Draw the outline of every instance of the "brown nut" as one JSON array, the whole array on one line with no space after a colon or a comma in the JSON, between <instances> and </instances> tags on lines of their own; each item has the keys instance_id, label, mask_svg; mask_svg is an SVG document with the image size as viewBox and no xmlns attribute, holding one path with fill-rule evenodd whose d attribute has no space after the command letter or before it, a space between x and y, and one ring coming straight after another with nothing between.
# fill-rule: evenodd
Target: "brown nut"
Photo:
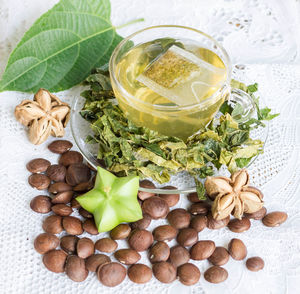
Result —
<instances>
[{"instance_id":1,"label":"brown nut","mask_svg":"<svg viewBox=\"0 0 300 294\"><path fill-rule=\"evenodd\" d=\"M197 192L194 192L189 194L188 193L187 197L189 201L194 203L201 202L203 201L199 199Z\"/></svg>"},{"instance_id":2,"label":"brown nut","mask_svg":"<svg viewBox=\"0 0 300 294\"><path fill-rule=\"evenodd\" d=\"M59 238L56 236L52 234L47 233L43 233L39 235L38 235L34 241L34 247L37 252L41 254L45 254L45 253L58 247L59 243Z\"/></svg>"},{"instance_id":3,"label":"brown nut","mask_svg":"<svg viewBox=\"0 0 300 294\"><path fill-rule=\"evenodd\" d=\"M187 228L190 224L191 216L189 212L188 213L185 209L179 208L171 211L170 212L167 216L167 218L169 222L174 228L179 229Z\"/></svg>"},{"instance_id":4,"label":"brown nut","mask_svg":"<svg viewBox=\"0 0 300 294\"><path fill-rule=\"evenodd\" d=\"M268 210L264 207L263 207L257 211L253 213L244 213L244 216L250 219L259 220L260 220L266 215L267 211Z\"/></svg>"},{"instance_id":5,"label":"brown nut","mask_svg":"<svg viewBox=\"0 0 300 294\"><path fill-rule=\"evenodd\" d=\"M28 171L34 174L37 173L42 173L46 171L47 169L51 164L48 160L41 158L37 158L32 160L27 163L26 167Z\"/></svg>"},{"instance_id":6,"label":"brown nut","mask_svg":"<svg viewBox=\"0 0 300 294\"><path fill-rule=\"evenodd\" d=\"M72 148L73 146L73 145L70 141L64 140L57 140L55 141L54 141L48 145L48 149L52 152L54 153L61 154L66 152Z\"/></svg>"},{"instance_id":7,"label":"brown nut","mask_svg":"<svg viewBox=\"0 0 300 294\"><path fill-rule=\"evenodd\" d=\"M86 181L88 182L83 182L76 185L73 189L73 191L78 192L83 192L88 191L92 189L94 185L93 184L91 181Z\"/></svg>"},{"instance_id":8,"label":"brown nut","mask_svg":"<svg viewBox=\"0 0 300 294\"><path fill-rule=\"evenodd\" d=\"M200 277L200 270L193 264L189 263L185 263L177 268L177 276L179 277L179 281L183 284L187 286L193 285L197 283L199 281Z\"/></svg>"},{"instance_id":9,"label":"brown nut","mask_svg":"<svg viewBox=\"0 0 300 294\"><path fill-rule=\"evenodd\" d=\"M188 250L180 245L176 245L170 249L170 254L169 258L171 263L176 267L177 267L188 262L190 259L190 254Z\"/></svg>"},{"instance_id":10,"label":"brown nut","mask_svg":"<svg viewBox=\"0 0 300 294\"><path fill-rule=\"evenodd\" d=\"M69 216L73 211L71 207L65 204L57 204L55 205L51 207L53 208L51 208L53 212L57 215L64 216Z\"/></svg>"},{"instance_id":11,"label":"brown nut","mask_svg":"<svg viewBox=\"0 0 300 294\"><path fill-rule=\"evenodd\" d=\"M175 194L159 194L158 196L165 200L167 203L169 207L175 206L178 202L180 198L180 194L173 193ZM168 190L176 190L177 188L173 186L166 186L161 189Z\"/></svg>"},{"instance_id":12,"label":"brown nut","mask_svg":"<svg viewBox=\"0 0 300 294\"><path fill-rule=\"evenodd\" d=\"M28 181L28 182L32 187L37 189L38 190L43 190L48 188L50 184L51 183L50 178L43 174L33 174L29 176Z\"/></svg>"},{"instance_id":13,"label":"brown nut","mask_svg":"<svg viewBox=\"0 0 300 294\"><path fill-rule=\"evenodd\" d=\"M159 226L154 229L153 234L154 240L159 241L168 241L172 240L176 237L177 233L177 230L173 227L169 225L161 225L163 226Z\"/></svg>"},{"instance_id":14,"label":"brown nut","mask_svg":"<svg viewBox=\"0 0 300 294\"><path fill-rule=\"evenodd\" d=\"M83 230L92 235L98 235L99 233L94 221L94 219L86 219L83 224Z\"/></svg>"},{"instance_id":15,"label":"brown nut","mask_svg":"<svg viewBox=\"0 0 300 294\"><path fill-rule=\"evenodd\" d=\"M147 250L152 244L153 242L153 237L150 231L145 230L135 229L130 235L128 239L129 246L133 249L139 252Z\"/></svg>"},{"instance_id":16,"label":"brown nut","mask_svg":"<svg viewBox=\"0 0 300 294\"><path fill-rule=\"evenodd\" d=\"M130 266L128 270L128 276L131 281L138 284L142 284L146 283L150 281L152 277L152 270L147 266L143 264L135 264L131 266Z\"/></svg>"},{"instance_id":17,"label":"brown nut","mask_svg":"<svg viewBox=\"0 0 300 294\"><path fill-rule=\"evenodd\" d=\"M192 215L207 215L210 209L210 205L203 201L202 202L194 203L190 206L189 211Z\"/></svg>"},{"instance_id":18,"label":"brown nut","mask_svg":"<svg viewBox=\"0 0 300 294\"><path fill-rule=\"evenodd\" d=\"M223 247L216 247L212 255L208 258L209 262L210 262L214 265L218 265L219 266L223 265L227 263L229 259L229 254L227 250Z\"/></svg>"},{"instance_id":19,"label":"brown nut","mask_svg":"<svg viewBox=\"0 0 300 294\"><path fill-rule=\"evenodd\" d=\"M215 220L212 216L210 212L207 217L207 227L210 229L219 229L225 227L226 227L230 220L230 216L227 217L221 220Z\"/></svg>"},{"instance_id":20,"label":"brown nut","mask_svg":"<svg viewBox=\"0 0 300 294\"><path fill-rule=\"evenodd\" d=\"M156 195L155 194L155 193L148 192L142 191L139 190L138 193L138 198L143 201L144 200L149 198ZM140 187L150 189L154 189L156 188L154 184L151 181L147 180L143 180L141 181L140 182Z\"/></svg>"},{"instance_id":21,"label":"brown nut","mask_svg":"<svg viewBox=\"0 0 300 294\"><path fill-rule=\"evenodd\" d=\"M143 214L143 218L135 222L131 223L131 228L134 229L145 229L150 225L151 221L151 217L147 214Z\"/></svg>"},{"instance_id":22,"label":"brown nut","mask_svg":"<svg viewBox=\"0 0 300 294\"><path fill-rule=\"evenodd\" d=\"M79 183L88 182L91 176L91 172L87 165L86 165L82 163L76 163L69 165L69 166L66 173L66 181L69 185L74 186L78 185Z\"/></svg>"},{"instance_id":23,"label":"brown nut","mask_svg":"<svg viewBox=\"0 0 300 294\"><path fill-rule=\"evenodd\" d=\"M109 238L103 238L98 240L97 240L95 244L95 249L102 252L110 253L116 250L118 246L118 243L115 241Z\"/></svg>"},{"instance_id":24,"label":"brown nut","mask_svg":"<svg viewBox=\"0 0 300 294\"><path fill-rule=\"evenodd\" d=\"M188 247L194 245L198 240L198 234L196 230L192 228L185 228L180 230L177 236L177 243L184 247Z\"/></svg>"},{"instance_id":25,"label":"brown nut","mask_svg":"<svg viewBox=\"0 0 300 294\"><path fill-rule=\"evenodd\" d=\"M220 283L224 281L228 278L228 274L227 270L219 266L213 266L211 267L205 271L204 276L204 277L208 282L213 283Z\"/></svg>"},{"instance_id":26,"label":"brown nut","mask_svg":"<svg viewBox=\"0 0 300 294\"><path fill-rule=\"evenodd\" d=\"M141 255L136 251L132 249L119 249L121 250L117 250L114 254L115 258L121 263L123 264L130 265L136 263L141 259Z\"/></svg>"},{"instance_id":27,"label":"brown nut","mask_svg":"<svg viewBox=\"0 0 300 294\"><path fill-rule=\"evenodd\" d=\"M63 226L63 227L68 234L73 235L81 235L83 232L82 222L78 218L71 216L68 216L64 217L62 222Z\"/></svg>"},{"instance_id":28,"label":"brown nut","mask_svg":"<svg viewBox=\"0 0 300 294\"><path fill-rule=\"evenodd\" d=\"M47 217L43 222L42 228L43 228L45 232L52 234L58 234L62 232L63 230L62 221L62 217L57 215L51 215Z\"/></svg>"},{"instance_id":29,"label":"brown nut","mask_svg":"<svg viewBox=\"0 0 300 294\"><path fill-rule=\"evenodd\" d=\"M49 192L53 194L62 193L60 192L72 191L72 187L66 183L64 182L57 182L52 184L51 184L48 189Z\"/></svg>"},{"instance_id":30,"label":"brown nut","mask_svg":"<svg viewBox=\"0 0 300 294\"><path fill-rule=\"evenodd\" d=\"M41 195L40 195L33 198L30 203L30 206L32 210L38 213L47 213L51 211L51 198L47 196Z\"/></svg>"},{"instance_id":31,"label":"brown nut","mask_svg":"<svg viewBox=\"0 0 300 294\"><path fill-rule=\"evenodd\" d=\"M228 225L227 225L230 230L236 233L241 233L248 230L250 228L251 224L250 220L246 217L243 217L241 220L237 219L233 219L229 221Z\"/></svg>"},{"instance_id":32,"label":"brown nut","mask_svg":"<svg viewBox=\"0 0 300 294\"><path fill-rule=\"evenodd\" d=\"M213 241L207 240L201 240L194 244L190 250L190 253L191 259L196 260L203 260L209 258L213 253L215 249L215 244Z\"/></svg>"},{"instance_id":33,"label":"brown nut","mask_svg":"<svg viewBox=\"0 0 300 294\"><path fill-rule=\"evenodd\" d=\"M190 223L190 227L194 229L198 232L200 232L206 228L207 226L207 217L203 215L198 215L194 217L193 217Z\"/></svg>"},{"instance_id":34,"label":"brown nut","mask_svg":"<svg viewBox=\"0 0 300 294\"><path fill-rule=\"evenodd\" d=\"M53 164L55 165L50 165L47 169L46 173L47 175L52 181L57 182L63 182L65 178L66 174L66 170L65 166L57 164Z\"/></svg>"},{"instance_id":35,"label":"brown nut","mask_svg":"<svg viewBox=\"0 0 300 294\"><path fill-rule=\"evenodd\" d=\"M246 266L248 270L256 272L263 269L264 267L264 262L262 258L258 257L253 257L248 259L247 258L246 265Z\"/></svg>"},{"instance_id":36,"label":"brown nut","mask_svg":"<svg viewBox=\"0 0 300 294\"><path fill-rule=\"evenodd\" d=\"M45 255L43 257L43 262L45 266L48 270L56 273L60 273L64 272L64 268L67 256L67 254L62 250L52 250L45 253Z\"/></svg>"},{"instance_id":37,"label":"brown nut","mask_svg":"<svg viewBox=\"0 0 300 294\"><path fill-rule=\"evenodd\" d=\"M68 277L72 280L76 282L80 282L84 281L87 277L88 275L88 271L86 268L84 259L74 255L68 257L66 262L65 271Z\"/></svg>"},{"instance_id":38,"label":"brown nut","mask_svg":"<svg viewBox=\"0 0 300 294\"><path fill-rule=\"evenodd\" d=\"M86 263L86 267L89 271L96 272L99 266L104 264L107 263L111 262L111 259L107 256L103 254L94 254L90 256L86 259L85 265Z\"/></svg>"},{"instance_id":39,"label":"brown nut","mask_svg":"<svg viewBox=\"0 0 300 294\"><path fill-rule=\"evenodd\" d=\"M149 251L149 259L151 263L154 263L163 261L167 261L169 257L170 253L170 249L168 245L165 242L159 241L157 243L153 245Z\"/></svg>"},{"instance_id":40,"label":"brown nut","mask_svg":"<svg viewBox=\"0 0 300 294\"><path fill-rule=\"evenodd\" d=\"M71 200L71 206L72 208L76 208L79 209L81 207L79 202L74 198Z\"/></svg>"},{"instance_id":41,"label":"brown nut","mask_svg":"<svg viewBox=\"0 0 300 294\"><path fill-rule=\"evenodd\" d=\"M263 224L266 226L271 227L275 227L280 225L285 222L288 216L287 213L278 211L273 212L269 213L262 219Z\"/></svg>"},{"instance_id":42,"label":"brown nut","mask_svg":"<svg viewBox=\"0 0 300 294\"><path fill-rule=\"evenodd\" d=\"M77 243L79 239L77 236L69 235L65 235L67 236L63 236L60 241L60 245L61 249L63 249L66 253L71 254L75 254L76 252Z\"/></svg>"},{"instance_id":43,"label":"brown nut","mask_svg":"<svg viewBox=\"0 0 300 294\"><path fill-rule=\"evenodd\" d=\"M232 258L236 260L243 260L247 255L247 249L245 245L242 240L234 238L235 239L232 239L228 245L228 250Z\"/></svg>"},{"instance_id":44,"label":"brown nut","mask_svg":"<svg viewBox=\"0 0 300 294\"><path fill-rule=\"evenodd\" d=\"M78 256L84 259L94 254L95 248L93 241L90 239L85 237L83 238L78 240L76 248Z\"/></svg>"},{"instance_id":45,"label":"brown nut","mask_svg":"<svg viewBox=\"0 0 300 294\"><path fill-rule=\"evenodd\" d=\"M93 214L84 209L85 208L80 207L78 213L79 211L79 214L85 218L89 219L93 218Z\"/></svg>"},{"instance_id":46,"label":"brown nut","mask_svg":"<svg viewBox=\"0 0 300 294\"><path fill-rule=\"evenodd\" d=\"M110 287L114 287L120 284L125 279L126 275L126 268L120 264L115 262L110 262L112 263L107 263L102 265L98 267L97 274L97 276L100 282L104 285Z\"/></svg>"},{"instance_id":47,"label":"brown nut","mask_svg":"<svg viewBox=\"0 0 300 294\"><path fill-rule=\"evenodd\" d=\"M74 194L74 192L72 191L64 191L66 192L61 192L55 195L52 199L52 203L55 204L66 204L70 202Z\"/></svg>"},{"instance_id":48,"label":"brown nut","mask_svg":"<svg viewBox=\"0 0 300 294\"><path fill-rule=\"evenodd\" d=\"M165 218L169 212L169 207L166 201L161 198L157 196L151 196L153 197L147 199L143 202L142 207L143 213L148 214L152 219L156 219Z\"/></svg>"},{"instance_id":49,"label":"brown nut","mask_svg":"<svg viewBox=\"0 0 300 294\"><path fill-rule=\"evenodd\" d=\"M156 277L156 279L163 283L169 283L173 282L176 278L176 268L170 263L163 261L162 262L156 263L154 264L152 268L154 276Z\"/></svg>"},{"instance_id":50,"label":"brown nut","mask_svg":"<svg viewBox=\"0 0 300 294\"><path fill-rule=\"evenodd\" d=\"M115 240L119 240L126 239L129 235L131 231L131 229L129 225L127 224L120 224L117 226L112 230L111 229L110 235L111 239Z\"/></svg>"},{"instance_id":51,"label":"brown nut","mask_svg":"<svg viewBox=\"0 0 300 294\"><path fill-rule=\"evenodd\" d=\"M64 153L63 153L60 158L59 160L59 164L61 164L65 166L68 166L72 164L78 163L82 163L83 161L83 157L80 152L74 151L68 151Z\"/></svg>"}]
</instances>

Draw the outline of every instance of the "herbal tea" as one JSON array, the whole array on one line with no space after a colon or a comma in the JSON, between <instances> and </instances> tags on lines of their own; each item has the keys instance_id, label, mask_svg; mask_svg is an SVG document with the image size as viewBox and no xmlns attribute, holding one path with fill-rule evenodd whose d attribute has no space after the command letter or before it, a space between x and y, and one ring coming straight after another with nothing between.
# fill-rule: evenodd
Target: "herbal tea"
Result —
<instances>
[{"instance_id":1,"label":"herbal tea","mask_svg":"<svg viewBox=\"0 0 300 294\"><path fill-rule=\"evenodd\" d=\"M117 87L113 87L119 104L125 115L138 125L147 127L166 135L179 137L185 139L204 127L214 116L225 99L225 94L214 95L224 84L228 75L224 64L218 55L190 40L184 39L177 40L169 38L164 38L137 45L128 51L118 62L116 68L116 76L121 85L133 98L127 99Z\"/></svg>"}]
</instances>

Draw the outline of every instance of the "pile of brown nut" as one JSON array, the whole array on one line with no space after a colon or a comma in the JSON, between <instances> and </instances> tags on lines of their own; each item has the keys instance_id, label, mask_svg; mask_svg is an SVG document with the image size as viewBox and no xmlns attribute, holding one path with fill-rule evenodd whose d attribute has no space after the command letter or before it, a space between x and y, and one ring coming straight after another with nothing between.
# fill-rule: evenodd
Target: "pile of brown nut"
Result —
<instances>
[{"instance_id":1,"label":"pile of brown nut","mask_svg":"<svg viewBox=\"0 0 300 294\"><path fill-rule=\"evenodd\" d=\"M200 270L188 260L207 260L213 265L205 271L204 277L208 282L217 283L225 281L229 273L221 266L227 263L230 257L236 260L244 260L247 255L247 248L241 239L232 239L228 245L228 250L223 247L217 247L212 240L198 240L199 233L206 228L213 230L225 227L234 232L240 233L249 229L251 225L250 219L262 220L263 224L270 227L278 226L286 220L287 214L283 212L273 212L268 214L264 207L254 213L245 215L241 220L227 218L220 220L215 220L212 216L210 203L199 200L196 193L189 194L188 199L192 203L188 210L181 208L170 210L179 200L180 194L157 194L139 191L138 196L143 212L143 219L131 224L120 224L110 232L110 238L101 238L94 243L89 237L79 238L78 236L86 232L92 235L98 234L92 215L81 207L74 197L92 189L94 181L94 170L84 163L82 155L75 151L70 151L72 143L65 140L56 140L48 146L50 151L60 154L59 164L52 164L47 160L39 158L31 161L27 164L27 169L32 173L28 180L30 185L39 190L48 189L51 196L40 195L33 198L30 204L33 211L40 213L54 212L44 220L42 227L45 232L36 237L34 244L36 251L43 255L43 262L47 269L56 273L65 272L70 279L77 282L83 281L87 278L89 271L96 272L98 279L103 285L112 287L121 283L127 275L132 282L139 283L147 283L152 277L152 273L161 283L170 283L177 278L185 285L192 285L198 282L200 278ZM264 261L259 257L251 257L246 262L247 268L252 271L260 271L264 266ZM169 224L156 227L152 232L147 230L152 220L162 219L167 218ZM140 252L147 251L152 267L137 262L141 259ZM118 249L117 240L127 239L128 249ZM139 183L143 188L156 188L152 182L144 180ZM170 249L167 242L176 238L178 244ZM70 215L77 209L84 220ZM119 262L112 262L108 254L112 253ZM64 231L68 234L60 238L56 236ZM167 186L163 189L176 189L171 186Z\"/></svg>"}]
</instances>

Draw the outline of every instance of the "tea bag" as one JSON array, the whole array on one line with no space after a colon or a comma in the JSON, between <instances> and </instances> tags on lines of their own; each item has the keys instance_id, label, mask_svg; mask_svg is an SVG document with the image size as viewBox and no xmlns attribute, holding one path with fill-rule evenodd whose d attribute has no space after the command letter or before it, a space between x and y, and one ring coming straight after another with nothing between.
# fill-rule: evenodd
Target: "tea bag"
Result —
<instances>
[{"instance_id":1,"label":"tea bag","mask_svg":"<svg viewBox=\"0 0 300 294\"><path fill-rule=\"evenodd\" d=\"M144 72L137 77L137 80L142 83L156 93L168 99L177 105L184 106L201 102L209 97L221 86L225 79L226 75L225 69L216 67L199 58L194 54L175 45L173 45L164 53L147 66Z\"/></svg>"}]
</instances>

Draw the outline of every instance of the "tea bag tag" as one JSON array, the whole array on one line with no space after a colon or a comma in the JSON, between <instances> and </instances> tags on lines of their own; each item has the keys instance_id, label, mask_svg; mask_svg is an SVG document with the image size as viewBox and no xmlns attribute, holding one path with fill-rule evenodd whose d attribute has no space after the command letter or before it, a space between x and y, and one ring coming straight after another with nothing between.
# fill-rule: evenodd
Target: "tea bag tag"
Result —
<instances>
[{"instance_id":1,"label":"tea bag tag","mask_svg":"<svg viewBox=\"0 0 300 294\"><path fill-rule=\"evenodd\" d=\"M146 67L145 71L137 77L137 80L142 83L156 93L168 99L177 105L182 106L191 105L206 100L208 91L213 92L220 86L224 79L226 73L225 69L216 67L199 58L192 53L173 44L165 53L161 55Z\"/></svg>"}]
</instances>

